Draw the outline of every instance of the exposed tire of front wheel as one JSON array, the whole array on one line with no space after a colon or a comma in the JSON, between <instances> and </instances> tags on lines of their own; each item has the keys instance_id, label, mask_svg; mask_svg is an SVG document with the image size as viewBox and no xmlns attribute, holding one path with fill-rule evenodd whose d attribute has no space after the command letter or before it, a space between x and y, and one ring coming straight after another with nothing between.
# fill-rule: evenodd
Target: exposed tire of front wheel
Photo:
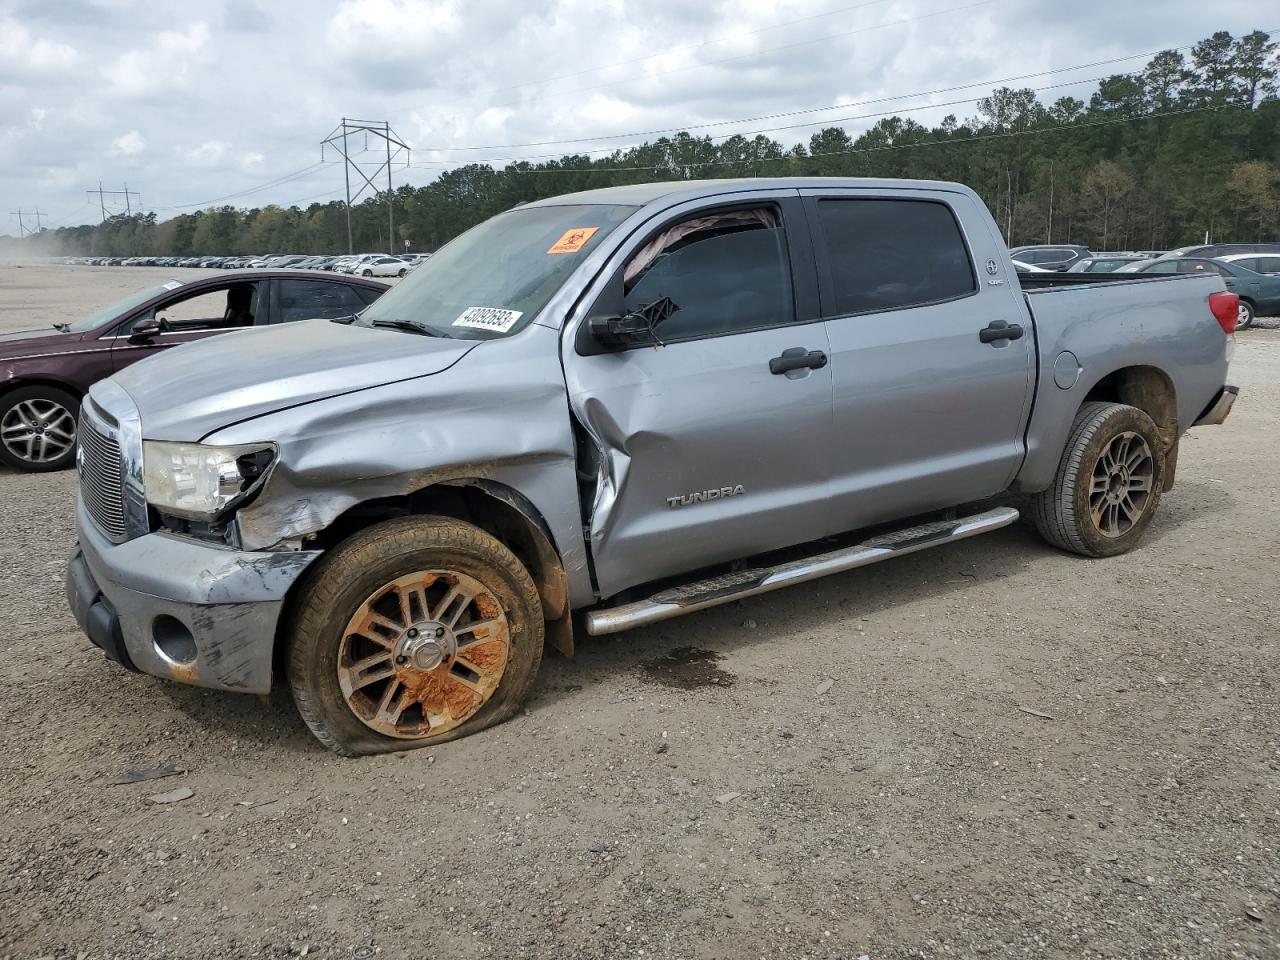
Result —
<instances>
[{"instance_id":1,"label":"exposed tire of front wheel","mask_svg":"<svg viewBox=\"0 0 1280 960\"><path fill-rule=\"evenodd\" d=\"M296 612L287 632L287 672L295 703L304 721L319 740L339 754L350 756L427 746L464 736L511 717L526 698L541 661L544 625L538 593L528 571L503 543L471 524L444 517L404 517L382 523L357 534L332 549L312 568L291 608Z\"/></svg>"},{"instance_id":2,"label":"exposed tire of front wheel","mask_svg":"<svg viewBox=\"0 0 1280 960\"><path fill-rule=\"evenodd\" d=\"M1052 486L1032 498L1032 517L1041 536L1055 546L1088 557L1107 557L1127 552L1137 545L1153 518L1163 489L1165 462L1157 426L1146 413L1132 406L1093 401L1083 404L1074 421Z\"/></svg>"}]
</instances>

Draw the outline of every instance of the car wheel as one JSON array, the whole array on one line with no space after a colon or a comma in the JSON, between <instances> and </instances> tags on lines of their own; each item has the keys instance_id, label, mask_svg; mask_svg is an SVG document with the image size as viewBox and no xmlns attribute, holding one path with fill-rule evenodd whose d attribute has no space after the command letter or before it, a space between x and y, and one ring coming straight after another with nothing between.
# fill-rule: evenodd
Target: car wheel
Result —
<instances>
[{"instance_id":1,"label":"car wheel","mask_svg":"<svg viewBox=\"0 0 1280 960\"><path fill-rule=\"evenodd\" d=\"M1235 329L1240 330L1248 329L1252 324L1255 318L1255 309L1252 303L1244 299L1240 299L1239 304L1237 321Z\"/></svg>"},{"instance_id":2,"label":"car wheel","mask_svg":"<svg viewBox=\"0 0 1280 960\"><path fill-rule=\"evenodd\" d=\"M1127 552L1137 545L1151 522L1159 502L1163 485L1165 462L1156 425L1146 413L1132 406L1101 402L1087 402L1077 414L1052 486L1033 497L1033 519L1042 537L1055 546L1088 557L1107 557Z\"/></svg>"},{"instance_id":3,"label":"car wheel","mask_svg":"<svg viewBox=\"0 0 1280 960\"><path fill-rule=\"evenodd\" d=\"M362 276L368 278L373 276L372 270L366 269L362 272Z\"/></svg>"},{"instance_id":4,"label":"car wheel","mask_svg":"<svg viewBox=\"0 0 1280 960\"><path fill-rule=\"evenodd\" d=\"M47 386L31 386L15 389L0 397L0 461L19 469L34 472L48 472L66 469L74 463L76 448L76 430L80 404L75 396L63 390Z\"/></svg>"},{"instance_id":5,"label":"car wheel","mask_svg":"<svg viewBox=\"0 0 1280 960\"><path fill-rule=\"evenodd\" d=\"M541 661L544 628L539 594L526 568L502 542L471 524L444 517L407 517L387 521L354 535L324 556L303 585L294 609L298 612L288 632L288 678L299 713L318 739L339 754L349 756L422 747L468 735L512 716L526 697Z\"/></svg>"},{"instance_id":6,"label":"car wheel","mask_svg":"<svg viewBox=\"0 0 1280 960\"><path fill-rule=\"evenodd\" d=\"M402 278L406 275L407 271L405 268L401 268L398 272L397 276Z\"/></svg>"}]
</instances>

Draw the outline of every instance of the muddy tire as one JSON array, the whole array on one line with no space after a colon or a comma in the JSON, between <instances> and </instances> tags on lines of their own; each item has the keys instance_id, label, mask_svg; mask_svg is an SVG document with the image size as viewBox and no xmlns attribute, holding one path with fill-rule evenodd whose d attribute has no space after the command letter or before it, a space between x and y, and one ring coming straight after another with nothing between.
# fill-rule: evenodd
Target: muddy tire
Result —
<instances>
[{"instance_id":1,"label":"muddy tire","mask_svg":"<svg viewBox=\"0 0 1280 960\"><path fill-rule=\"evenodd\" d=\"M1052 545L1088 557L1106 557L1128 552L1138 544L1154 516L1163 487L1165 465L1157 429L1148 414L1132 406L1093 401L1083 404L1074 421L1052 486L1032 498L1032 517L1041 536Z\"/></svg>"},{"instance_id":2,"label":"muddy tire","mask_svg":"<svg viewBox=\"0 0 1280 960\"><path fill-rule=\"evenodd\" d=\"M462 737L511 717L526 699L541 661L544 625L538 592L527 570L503 543L471 524L444 517L404 517L384 522L357 534L330 550L311 570L292 606L294 614L287 633L287 675L298 711L317 739L341 755L350 756L422 747Z\"/></svg>"},{"instance_id":3,"label":"muddy tire","mask_svg":"<svg viewBox=\"0 0 1280 960\"><path fill-rule=\"evenodd\" d=\"M0 396L0 464L31 472L51 472L70 468L75 462L80 401L69 392L51 386L33 385L12 390Z\"/></svg>"}]
</instances>

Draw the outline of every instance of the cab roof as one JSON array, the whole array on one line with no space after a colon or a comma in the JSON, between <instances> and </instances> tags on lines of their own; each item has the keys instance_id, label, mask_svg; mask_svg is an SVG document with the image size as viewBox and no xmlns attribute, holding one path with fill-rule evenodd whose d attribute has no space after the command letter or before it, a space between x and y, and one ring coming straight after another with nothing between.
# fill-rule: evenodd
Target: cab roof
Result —
<instances>
[{"instance_id":1,"label":"cab roof","mask_svg":"<svg viewBox=\"0 0 1280 960\"><path fill-rule=\"evenodd\" d=\"M857 188L926 189L944 190L969 194L970 189L959 184L937 181L894 179L823 177L814 178L796 177L769 177L663 181L615 186L571 193L529 202L526 207L596 204L640 207L664 198L694 199L751 190Z\"/></svg>"}]
</instances>

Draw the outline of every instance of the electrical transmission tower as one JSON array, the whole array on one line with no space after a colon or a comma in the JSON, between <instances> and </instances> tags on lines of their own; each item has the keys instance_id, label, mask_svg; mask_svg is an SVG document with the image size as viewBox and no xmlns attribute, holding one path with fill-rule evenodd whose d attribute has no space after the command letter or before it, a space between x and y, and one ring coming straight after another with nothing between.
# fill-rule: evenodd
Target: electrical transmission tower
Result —
<instances>
[{"instance_id":1,"label":"electrical transmission tower","mask_svg":"<svg viewBox=\"0 0 1280 960\"><path fill-rule=\"evenodd\" d=\"M323 162L325 146L331 146L341 154L344 160L344 175L346 187L346 211L349 254L354 253L351 218L351 205L353 200L358 200L367 187L375 194L380 191L374 181L385 169L387 177L386 187L388 211L388 253L394 253L395 242L393 198L391 176L392 163L403 151L405 155L405 167L409 167L410 147L399 138L386 121L381 122L356 120L343 117L338 127L321 142L321 158ZM350 136L364 133L364 147L360 152L367 150L370 135L385 140L385 160L381 161L371 177L365 174L359 162L352 159L349 141ZM353 169L363 181L353 195L351 191L351 173ZM396 148L393 155L392 146Z\"/></svg>"},{"instance_id":2,"label":"electrical transmission tower","mask_svg":"<svg viewBox=\"0 0 1280 960\"><path fill-rule=\"evenodd\" d=\"M105 196L125 196L126 214L132 216L130 197L140 198L140 194L129 190L126 183L123 190L104 190L100 180L98 189L90 189L85 192L90 195L96 194L99 196L101 216L104 223L107 218L105 207Z\"/></svg>"},{"instance_id":3,"label":"electrical transmission tower","mask_svg":"<svg viewBox=\"0 0 1280 960\"><path fill-rule=\"evenodd\" d=\"M20 231L19 237L20 239L29 234L35 235L41 232L44 228L40 218L47 218L48 215L43 213L37 209L32 213L26 215L20 207L17 211L14 211L9 215L17 217ZM34 216L36 220L36 230L31 230L25 227L25 216Z\"/></svg>"}]
</instances>

